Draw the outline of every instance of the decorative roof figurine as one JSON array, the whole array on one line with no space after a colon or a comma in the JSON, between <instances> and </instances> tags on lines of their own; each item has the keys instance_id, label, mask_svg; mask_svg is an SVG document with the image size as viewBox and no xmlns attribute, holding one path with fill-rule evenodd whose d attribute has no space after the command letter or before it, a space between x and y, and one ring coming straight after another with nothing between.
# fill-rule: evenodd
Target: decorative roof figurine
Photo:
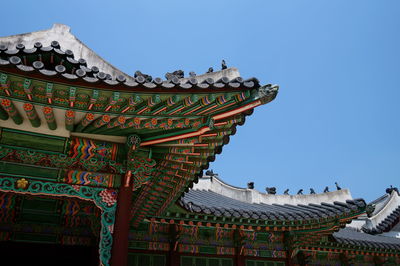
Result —
<instances>
[{"instance_id":1,"label":"decorative roof figurine","mask_svg":"<svg viewBox=\"0 0 400 266\"><path fill-rule=\"evenodd\" d=\"M152 76L145 74L144 74L140 71L139 70L135 72L134 75L135 78L140 77L146 78L144 79L148 82L152 82L153 79Z\"/></svg>"},{"instance_id":2,"label":"decorative roof figurine","mask_svg":"<svg viewBox=\"0 0 400 266\"><path fill-rule=\"evenodd\" d=\"M266 187L266 192L269 194L275 195L276 193L276 188L274 187Z\"/></svg>"},{"instance_id":3,"label":"decorative roof figurine","mask_svg":"<svg viewBox=\"0 0 400 266\"><path fill-rule=\"evenodd\" d=\"M315 190L312 188L310 188L310 194L316 194Z\"/></svg>"},{"instance_id":4,"label":"decorative roof figurine","mask_svg":"<svg viewBox=\"0 0 400 266\"><path fill-rule=\"evenodd\" d=\"M323 192L325 193L329 192L329 188L330 187L326 186Z\"/></svg>"},{"instance_id":5,"label":"decorative roof figurine","mask_svg":"<svg viewBox=\"0 0 400 266\"><path fill-rule=\"evenodd\" d=\"M251 182L247 183L247 188L250 189L254 189L254 182Z\"/></svg>"},{"instance_id":6,"label":"decorative roof figurine","mask_svg":"<svg viewBox=\"0 0 400 266\"><path fill-rule=\"evenodd\" d=\"M225 60L222 60L221 64L221 68L222 70L227 69L227 66Z\"/></svg>"},{"instance_id":7,"label":"decorative roof figurine","mask_svg":"<svg viewBox=\"0 0 400 266\"><path fill-rule=\"evenodd\" d=\"M341 190L341 187L339 186L337 182L335 182L335 183L337 190Z\"/></svg>"}]
</instances>

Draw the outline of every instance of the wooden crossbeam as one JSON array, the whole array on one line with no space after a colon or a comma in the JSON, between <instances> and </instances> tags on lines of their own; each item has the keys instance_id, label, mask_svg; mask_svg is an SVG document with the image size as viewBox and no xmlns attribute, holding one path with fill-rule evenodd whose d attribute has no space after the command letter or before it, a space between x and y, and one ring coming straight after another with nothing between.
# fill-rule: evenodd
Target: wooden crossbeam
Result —
<instances>
[{"instance_id":1,"label":"wooden crossbeam","mask_svg":"<svg viewBox=\"0 0 400 266\"><path fill-rule=\"evenodd\" d=\"M108 115L102 115L92 122L92 123L82 130L82 132L87 133L92 133L92 131L101 127L108 124L111 120L110 116Z\"/></svg>"},{"instance_id":2,"label":"wooden crossbeam","mask_svg":"<svg viewBox=\"0 0 400 266\"><path fill-rule=\"evenodd\" d=\"M53 109L52 107L46 106L44 107L43 108L43 113L48 126L50 130L54 130L57 129L57 125L54 114Z\"/></svg>"},{"instance_id":3,"label":"wooden crossbeam","mask_svg":"<svg viewBox=\"0 0 400 266\"><path fill-rule=\"evenodd\" d=\"M1 101L1 105L8 115L14 122L14 123L18 125L22 124L23 120L23 118L19 112L16 108L13 102L9 99L2 99Z\"/></svg>"},{"instance_id":4,"label":"wooden crossbeam","mask_svg":"<svg viewBox=\"0 0 400 266\"><path fill-rule=\"evenodd\" d=\"M82 132L82 130L86 127L92 122L94 121L95 117L96 116L92 113L87 113L82 119L78 125L76 126L75 131L76 132Z\"/></svg>"},{"instance_id":5,"label":"wooden crossbeam","mask_svg":"<svg viewBox=\"0 0 400 266\"><path fill-rule=\"evenodd\" d=\"M25 111L28 119L33 127L38 127L42 124L41 123L40 119L37 113L33 104L29 103L25 103L23 106L23 108Z\"/></svg>"},{"instance_id":6,"label":"wooden crossbeam","mask_svg":"<svg viewBox=\"0 0 400 266\"><path fill-rule=\"evenodd\" d=\"M73 131L74 126L75 112L74 110L66 110L65 115L65 128L69 131Z\"/></svg>"}]
</instances>

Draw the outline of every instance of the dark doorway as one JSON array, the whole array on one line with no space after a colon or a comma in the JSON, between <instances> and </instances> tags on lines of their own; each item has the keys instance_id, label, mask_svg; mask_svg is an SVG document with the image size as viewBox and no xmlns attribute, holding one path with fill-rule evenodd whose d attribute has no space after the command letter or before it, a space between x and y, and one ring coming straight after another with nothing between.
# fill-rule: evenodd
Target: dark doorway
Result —
<instances>
[{"instance_id":1,"label":"dark doorway","mask_svg":"<svg viewBox=\"0 0 400 266\"><path fill-rule=\"evenodd\" d=\"M14 242L6 241L8 242L0 242L0 253L1 265L8 266L45 266L49 265L54 266L81 266L98 266L99 264L98 256L99 258L98 247L76 246L67 246L63 245L34 243Z\"/></svg>"}]
</instances>

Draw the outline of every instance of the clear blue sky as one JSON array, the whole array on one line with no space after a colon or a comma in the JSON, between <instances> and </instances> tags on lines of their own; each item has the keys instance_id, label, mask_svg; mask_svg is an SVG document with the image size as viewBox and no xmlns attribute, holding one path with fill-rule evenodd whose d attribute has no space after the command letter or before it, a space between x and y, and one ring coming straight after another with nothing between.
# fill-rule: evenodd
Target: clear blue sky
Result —
<instances>
[{"instance_id":1,"label":"clear blue sky","mask_svg":"<svg viewBox=\"0 0 400 266\"><path fill-rule=\"evenodd\" d=\"M400 1L329 1L325 0L303 1L233 1L71 1L12 1L2 13L1 36L40 30L50 28L54 22L69 25L76 36L104 58L130 75L136 70L163 77L165 72L180 69L202 73L210 67L219 68L221 59L226 59L228 66L236 66L245 78L256 76L263 84L270 83L279 84L281 89L275 101L257 109L236 134L211 166L226 182L242 187L249 181L254 181L257 189L264 190L264 186L276 186L279 194L288 187L293 194L302 187L308 192L310 186L320 192L327 184L333 189L335 180L343 187L350 188L354 197L361 197L371 200L381 195L389 184L400 186L400 67Z\"/></svg>"}]
</instances>

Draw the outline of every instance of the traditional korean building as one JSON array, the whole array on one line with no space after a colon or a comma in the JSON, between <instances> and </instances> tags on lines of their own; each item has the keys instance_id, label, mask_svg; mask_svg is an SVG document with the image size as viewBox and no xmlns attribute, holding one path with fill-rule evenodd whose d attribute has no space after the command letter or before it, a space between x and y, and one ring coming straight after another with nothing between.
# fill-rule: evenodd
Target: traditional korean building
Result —
<instances>
[{"instance_id":1,"label":"traditional korean building","mask_svg":"<svg viewBox=\"0 0 400 266\"><path fill-rule=\"evenodd\" d=\"M228 143L230 138L256 107L269 103L277 96L278 85L263 85L255 78L243 79L236 68L227 68L223 63L222 70L199 75L191 73L187 78L182 71L167 73L165 78L155 78L137 71L133 77L124 73L105 61L76 38L65 25L55 24L52 29L0 38L0 252L5 261L12 260L15 265L102 265L185 266L202 265L207 266L322 265L349 265L400 264L400 244L398 238L399 194L394 190L367 206L363 199L353 199L347 189L310 195L274 195L257 192L253 187L237 188L224 183L215 175L203 176L203 172Z\"/></svg>"}]
</instances>

